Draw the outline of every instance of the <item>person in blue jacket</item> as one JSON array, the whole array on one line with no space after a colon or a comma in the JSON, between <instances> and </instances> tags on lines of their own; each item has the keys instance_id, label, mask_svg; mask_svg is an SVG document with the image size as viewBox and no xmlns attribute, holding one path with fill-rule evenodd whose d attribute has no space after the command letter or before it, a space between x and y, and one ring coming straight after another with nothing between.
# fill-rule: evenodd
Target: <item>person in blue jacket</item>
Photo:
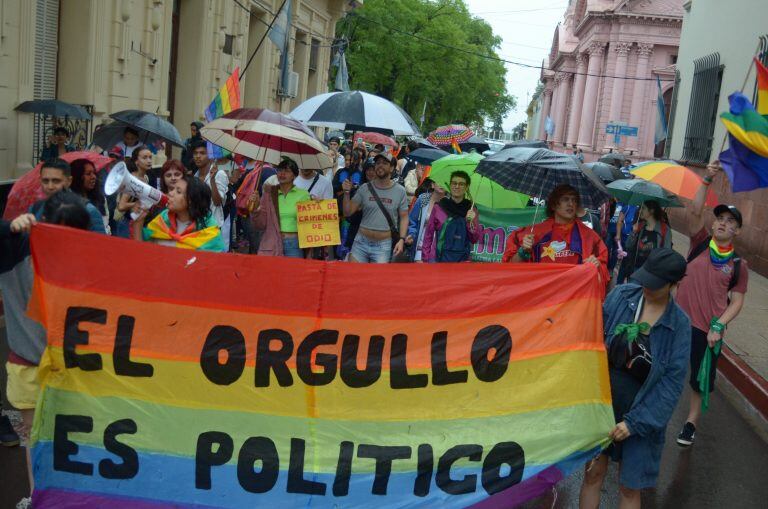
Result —
<instances>
[{"instance_id":1,"label":"person in blue jacket","mask_svg":"<svg viewBox=\"0 0 768 509\"><path fill-rule=\"evenodd\" d=\"M679 399L686 381L687 365L690 355L690 320L674 300L671 293L686 273L686 259L672 249L660 248L652 251L643 266L632 275L632 282L617 287L609 293L603 307L605 342L608 353L610 381L616 425L609 434L612 444L587 466L580 496L580 509L595 509L599 507L601 487L607 471L609 458L620 463L620 509L640 508L640 489L655 487L665 437L665 430Z\"/></svg>"}]
</instances>

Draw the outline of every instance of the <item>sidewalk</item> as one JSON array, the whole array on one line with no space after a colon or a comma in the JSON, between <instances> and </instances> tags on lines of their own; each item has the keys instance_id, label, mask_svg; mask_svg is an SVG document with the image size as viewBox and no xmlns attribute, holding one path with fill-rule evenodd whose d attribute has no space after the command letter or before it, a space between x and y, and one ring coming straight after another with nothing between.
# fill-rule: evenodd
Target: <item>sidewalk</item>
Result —
<instances>
[{"instance_id":1,"label":"sidewalk","mask_svg":"<svg viewBox=\"0 0 768 509\"><path fill-rule=\"evenodd\" d=\"M768 279L750 270L748 288L744 306L738 317L729 325L726 337L726 346L717 368L764 419L768 422ZM673 229L673 242L675 250L686 256L689 248L689 238Z\"/></svg>"}]
</instances>

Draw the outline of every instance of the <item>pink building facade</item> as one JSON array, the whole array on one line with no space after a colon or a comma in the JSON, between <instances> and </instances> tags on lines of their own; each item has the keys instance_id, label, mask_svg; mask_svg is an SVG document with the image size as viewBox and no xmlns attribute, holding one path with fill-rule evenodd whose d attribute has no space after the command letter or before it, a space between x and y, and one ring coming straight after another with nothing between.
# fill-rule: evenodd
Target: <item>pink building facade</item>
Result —
<instances>
[{"instance_id":1,"label":"pink building facade","mask_svg":"<svg viewBox=\"0 0 768 509\"><path fill-rule=\"evenodd\" d=\"M569 152L577 148L583 149L586 161L595 160L606 152L621 152L634 161L649 159L664 154L664 143L654 144L658 93L657 76L661 81L661 89L668 117L675 77L675 69L685 0L571 0L562 23L557 27L549 57L540 76L545 85L537 138L549 140L555 150ZM617 144L614 135L606 133L606 125L615 123L637 128L637 136L622 136ZM554 124L554 130L550 135L546 131L548 116Z\"/></svg>"}]
</instances>

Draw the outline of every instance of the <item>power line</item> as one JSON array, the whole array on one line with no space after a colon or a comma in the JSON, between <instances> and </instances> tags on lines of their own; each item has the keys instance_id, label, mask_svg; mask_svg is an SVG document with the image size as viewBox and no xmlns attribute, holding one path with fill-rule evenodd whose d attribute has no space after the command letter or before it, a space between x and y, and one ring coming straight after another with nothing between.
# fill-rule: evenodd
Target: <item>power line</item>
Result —
<instances>
[{"instance_id":1,"label":"power line","mask_svg":"<svg viewBox=\"0 0 768 509\"><path fill-rule=\"evenodd\" d=\"M502 62L521 67L538 69L569 74L574 76L579 75L635 81L656 81L656 78L643 78L586 73L582 73L574 71L559 70L520 62L506 59L491 55L487 55L473 51L435 41L419 35L401 30L397 28L369 18L353 12L349 14L367 22L381 26L390 31L399 33L433 45L490 60ZM671 82L675 80L666 79L661 79L661 81Z\"/></svg>"}]
</instances>

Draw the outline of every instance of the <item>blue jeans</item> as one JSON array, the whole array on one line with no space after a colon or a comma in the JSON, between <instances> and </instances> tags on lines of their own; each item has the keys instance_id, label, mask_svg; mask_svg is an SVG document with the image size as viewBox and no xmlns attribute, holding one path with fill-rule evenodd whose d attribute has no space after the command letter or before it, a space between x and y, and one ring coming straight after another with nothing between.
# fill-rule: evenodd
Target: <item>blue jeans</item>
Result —
<instances>
[{"instance_id":1,"label":"blue jeans","mask_svg":"<svg viewBox=\"0 0 768 509\"><path fill-rule=\"evenodd\" d=\"M282 239L283 245L284 257L304 258L303 250L299 248L299 244L298 237L287 237Z\"/></svg>"},{"instance_id":2,"label":"blue jeans","mask_svg":"<svg viewBox=\"0 0 768 509\"><path fill-rule=\"evenodd\" d=\"M356 261L362 263L389 263L391 258L392 244L391 238L384 240L371 240L361 233L356 236L349 255Z\"/></svg>"}]
</instances>

